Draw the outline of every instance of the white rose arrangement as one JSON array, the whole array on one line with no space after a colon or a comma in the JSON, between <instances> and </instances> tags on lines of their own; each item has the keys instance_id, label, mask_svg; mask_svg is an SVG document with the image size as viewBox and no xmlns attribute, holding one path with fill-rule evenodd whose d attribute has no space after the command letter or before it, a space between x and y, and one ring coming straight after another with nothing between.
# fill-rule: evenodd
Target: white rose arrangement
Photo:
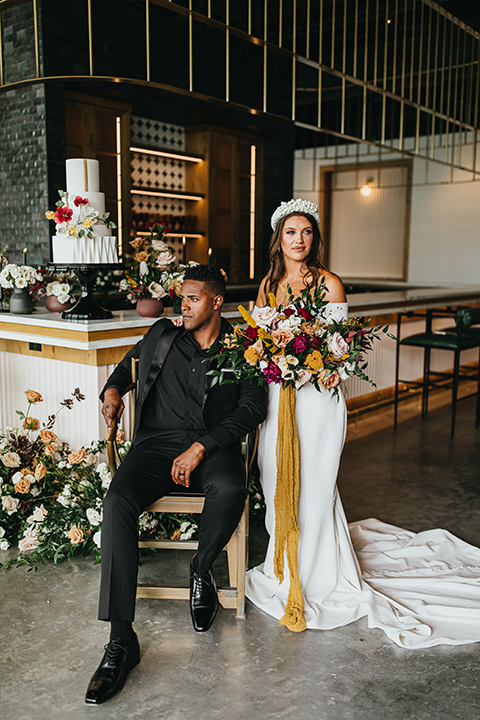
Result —
<instances>
[{"instance_id":1,"label":"white rose arrangement","mask_svg":"<svg viewBox=\"0 0 480 720\"><path fill-rule=\"evenodd\" d=\"M33 267L26 265L20 265L9 263L3 269L0 273L0 285L6 289L19 289L31 287L42 281L42 275Z\"/></svg>"}]
</instances>

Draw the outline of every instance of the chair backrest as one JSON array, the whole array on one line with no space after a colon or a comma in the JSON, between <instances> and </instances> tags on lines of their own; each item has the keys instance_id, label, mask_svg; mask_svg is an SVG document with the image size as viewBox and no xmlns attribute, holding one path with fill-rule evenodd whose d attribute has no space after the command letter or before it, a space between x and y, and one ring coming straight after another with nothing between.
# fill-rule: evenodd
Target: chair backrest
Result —
<instances>
[{"instance_id":1,"label":"chair backrest","mask_svg":"<svg viewBox=\"0 0 480 720\"><path fill-rule=\"evenodd\" d=\"M461 308L456 311L455 316L455 321L457 326L468 327L480 323L480 308Z\"/></svg>"}]
</instances>

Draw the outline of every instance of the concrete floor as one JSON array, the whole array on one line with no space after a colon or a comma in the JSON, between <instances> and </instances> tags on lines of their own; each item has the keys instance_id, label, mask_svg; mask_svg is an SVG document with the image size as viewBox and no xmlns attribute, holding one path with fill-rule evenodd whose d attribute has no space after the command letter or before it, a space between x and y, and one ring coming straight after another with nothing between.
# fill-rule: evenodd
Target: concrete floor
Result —
<instances>
[{"instance_id":1,"label":"concrete floor","mask_svg":"<svg viewBox=\"0 0 480 720\"><path fill-rule=\"evenodd\" d=\"M480 644L412 651L397 648L381 631L368 629L364 619L341 629L291 634L249 603L247 621L235 621L231 611L220 610L212 630L205 634L193 633L185 601L138 601L136 626L142 650L142 663L130 674L123 692L107 704L96 708L83 705L84 692L108 638L107 625L95 621L99 571L87 558L41 568L35 573L16 568L0 575L2 646L0 657L1 696L0 715L1 720L118 720L129 719L202 720L220 718L258 720L281 718L300 720L412 720L477 720L480 716L479 672ZM472 400L460 403L456 439L449 442L449 410L434 410L425 422L409 417L394 434L390 426L391 410L385 416L385 429L347 443L341 467L339 485L349 521L374 516L416 531L441 526L472 543L480 546L480 433L474 430ZM165 567L174 580L187 574L186 553L166 551L143 562L141 572L144 577ZM266 539L262 526L253 524L251 535L251 564L261 561ZM225 568L222 558L216 573L220 580Z\"/></svg>"}]
</instances>

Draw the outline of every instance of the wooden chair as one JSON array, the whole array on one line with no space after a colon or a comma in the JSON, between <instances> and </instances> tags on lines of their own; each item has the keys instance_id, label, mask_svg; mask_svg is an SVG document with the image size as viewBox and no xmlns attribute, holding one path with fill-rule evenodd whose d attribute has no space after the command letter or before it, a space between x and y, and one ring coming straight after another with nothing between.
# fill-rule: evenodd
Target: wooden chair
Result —
<instances>
[{"instance_id":1,"label":"wooden chair","mask_svg":"<svg viewBox=\"0 0 480 720\"><path fill-rule=\"evenodd\" d=\"M239 523L225 549L227 553L229 580L229 587L218 587L219 602L225 608L236 609L236 619L245 619L245 576L248 559L249 500L247 496L243 513ZM151 512L174 513L202 513L206 495L202 493L184 493L171 493L161 498L144 510ZM189 587L185 587L138 583L136 598L175 599L189 599ZM195 550L198 546L198 542L193 540L139 540L139 548L153 548ZM255 454L258 438L256 432L243 439L242 445L247 481ZM113 475L120 462L115 441L117 426L116 420L112 425L107 438L107 450L110 469ZM136 398L137 361L132 360L132 396L131 400L132 424L133 420Z\"/></svg>"},{"instance_id":2,"label":"wooden chair","mask_svg":"<svg viewBox=\"0 0 480 720\"><path fill-rule=\"evenodd\" d=\"M452 392L451 409L451 438L454 438L459 377L463 368L460 364L460 358L462 351L469 349L480 347L480 328L475 327L480 321L480 308L458 308L457 310L435 311L428 311L424 314L409 312L398 314L398 323L396 357L394 427L397 428L397 419L399 396L399 385L402 384L406 387L420 387L422 391L422 417L427 416L429 391L447 378L451 383ZM399 379L399 358L401 346L423 347L424 351L424 364L423 377L421 381L405 381ZM432 371L430 367L431 349L449 351L453 353L453 370L449 372ZM402 315L413 317L425 317L426 321L425 331L400 339ZM451 318L455 321L455 325L439 330L432 330L432 322L434 318L445 318ZM474 376L478 381L475 426L478 427L480 423L480 356L479 367Z\"/></svg>"}]
</instances>

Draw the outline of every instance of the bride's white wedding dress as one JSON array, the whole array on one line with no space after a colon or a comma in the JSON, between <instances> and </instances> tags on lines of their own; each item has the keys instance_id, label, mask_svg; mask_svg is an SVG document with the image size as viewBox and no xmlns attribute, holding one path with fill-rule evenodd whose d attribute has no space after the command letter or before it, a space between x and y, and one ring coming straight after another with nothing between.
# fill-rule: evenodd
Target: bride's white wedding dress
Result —
<instances>
[{"instance_id":1,"label":"bride's white wedding dress","mask_svg":"<svg viewBox=\"0 0 480 720\"><path fill-rule=\"evenodd\" d=\"M307 628L326 629L340 627L367 615L369 627L379 627L398 645L408 648L423 648L440 644L461 644L480 641L480 549L463 542L445 530L435 529L416 534L374 519L348 524L336 486L337 473L346 432L346 406L342 393L338 401L327 391L319 392L309 383L297 392L296 410L300 452L300 491L298 511L299 540L298 553L299 576L304 598L304 610ZM270 539L264 563L247 572L246 596L262 610L279 619L284 615L289 585L288 565L285 559L285 580L279 585L273 570L275 517L274 512L279 386L271 384L269 391L268 415L260 430L258 459L266 505L266 525ZM326 309L335 319L346 316L347 303L331 304Z\"/></svg>"}]
</instances>

